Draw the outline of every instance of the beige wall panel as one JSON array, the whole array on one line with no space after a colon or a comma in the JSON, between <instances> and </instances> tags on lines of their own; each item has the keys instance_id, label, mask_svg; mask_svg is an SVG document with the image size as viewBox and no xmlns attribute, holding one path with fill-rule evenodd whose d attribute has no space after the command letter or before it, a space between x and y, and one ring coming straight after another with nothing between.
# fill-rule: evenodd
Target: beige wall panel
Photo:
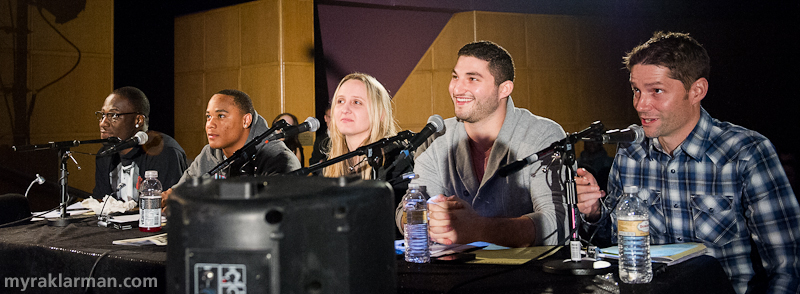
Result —
<instances>
[{"instance_id":1,"label":"beige wall panel","mask_svg":"<svg viewBox=\"0 0 800 294\"><path fill-rule=\"evenodd\" d=\"M269 1L257 1L248 3L242 5L240 10L241 22L241 34L244 45L241 49L242 51L242 65L246 65L261 64L279 61L280 52L279 39L280 27L279 10L278 1L271 0Z\"/></svg>"},{"instance_id":2,"label":"beige wall panel","mask_svg":"<svg viewBox=\"0 0 800 294\"><path fill-rule=\"evenodd\" d=\"M515 71L515 75L514 88L512 92L511 96L514 101L515 106L518 107L527 109L535 113L536 105L532 104L530 96L531 81L530 76L530 70L523 68L517 68Z\"/></svg>"},{"instance_id":3,"label":"beige wall panel","mask_svg":"<svg viewBox=\"0 0 800 294\"><path fill-rule=\"evenodd\" d=\"M113 82L112 67L112 60L110 56L100 57L84 56L79 66L70 74L60 81L48 87L38 94L31 121L31 134L61 134L76 135L80 133L96 133L94 137L99 137L98 124L93 113L101 109L104 99L110 94ZM29 83L39 87L56 79L71 68L75 61L75 57L65 56L32 55L30 71L32 75Z\"/></svg>"},{"instance_id":4,"label":"beige wall panel","mask_svg":"<svg viewBox=\"0 0 800 294\"><path fill-rule=\"evenodd\" d=\"M174 38L175 46L174 68L176 73L202 70L204 62L204 19L203 15L192 15L188 16L175 18L175 34Z\"/></svg>"},{"instance_id":5,"label":"beige wall panel","mask_svg":"<svg viewBox=\"0 0 800 294\"><path fill-rule=\"evenodd\" d=\"M457 51L464 45L470 42L474 41L475 36L474 25L474 12L455 13L445 26L440 34L433 43L433 56L434 68L438 70L447 69L448 73L451 71L457 60Z\"/></svg>"},{"instance_id":6,"label":"beige wall panel","mask_svg":"<svg viewBox=\"0 0 800 294\"><path fill-rule=\"evenodd\" d=\"M11 127L13 118L8 114L13 112L13 100L9 94L8 102L9 100L8 108L6 103L0 103L0 145L6 144L11 145L13 144L13 131ZM2 48L4 49L0 49L0 64L7 65L9 66L0 66L0 77L4 78L9 77L7 82L5 79L3 82L9 84L13 82L13 58L13 54L11 49ZM7 39L0 37L0 46L9 47L8 45L13 43L6 42ZM0 36L6 36L10 34L0 34ZM7 109L11 106L11 110Z\"/></svg>"},{"instance_id":7,"label":"beige wall panel","mask_svg":"<svg viewBox=\"0 0 800 294\"><path fill-rule=\"evenodd\" d=\"M313 84L314 78L314 65L311 63L294 63L290 64L286 64L284 69L286 87L285 88L284 103L285 107L283 112L288 112L297 116L298 120L302 121L306 118L315 114L315 107L314 98L315 92L313 87L308 87L309 83Z\"/></svg>"},{"instance_id":8,"label":"beige wall panel","mask_svg":"<svg viewBox=\"0 0 800 294\"><path fill-rule=\"evenodd\" d=\"M204 14L205 18L204 35L205 35L204 50L204 67L206 70L213 69L240 67L241 59L241 36L239 20L239 9L236 7L230 7L210 11Z\"/></svg>"},{"instance_id":9,"label":"beige wall panel","mask_svg":"<svg viewBox=\"0 0 800 294\"><path fill-rule=\"evenodd\" d=\"M41 11L45 18L52 24L84 53L113 53L113 1L101 0L91 0L86 2L86 8L80 12L76 18L63 24L56 24L54 16L45 10ZM50 27L43 21L36 8L29 8L30 38L31 49L52 51L77 52ZM4 17L8 17L8 10L3 10Z\"/></svg>"},{"instance_id":10,"label":"beige wall panel","mask_svg":"<svg viewBox=\"0 0 800 294\"><path fill-rule=\"evenodd\" d=\"M175 104L174 122L176 131L191 131L203 129L198 126L204 123L204 115L207 105L207 101L210 97L206 97L203 90L203 74L199 72L193 73L183 73L175 75ZM183 145L186 141L176 135L175 139Z\"/></svg>"},{"instance_id":11,"label":"beige wall panel","mask_svg":"<svg viewBox=\"0 0 800 294\"><path fill-rule=\"evenodd\" d=\"M241 90L248 94L253 101L254 107L258 113L271 123L271 119L281 113L280 80L280 67L274 64L261 66L242 68L242 86Z\"/></svg>"},{"instance_id":12,"label":"beige wall panel","mask_svg":"<svg viewBox=\"0 0 800 294\"><path fill-rule=\"evenodd\" d=\"M414 71L429 71L433 70L434 66L433 57L433 47L429 47L414 69Z\"/></svg>"},{"instance_id":13,"label":"beige wall panel","mask_svg":"<svg viewBox=\"0 0 800 294\"><path fill-rule=\"evenodd\" d=\"M393 100L395 104L395 117L400 124L402 129L409 129L416 132L422 129L426 124L428 118L433 110L433 104L431 103L432 91L432 71L418 71L413 73L405 80L410 86L401 88L396 96Z\"/></svg>"},{"instance_id":14,"label":"beige wall panel","mask_svg":"<svg viewBox=\"0 0 800 294\"><path fill-rule=\"evenodd\" d=\"M61 80L45 89L38 94L31 121L31 143L38 144L53 141L86 140L99 138L98 124L93 113L101 108L104 99L113 89L113 1L90 0L78 17L64 24L55 24L53 16L48 12L44 11L45 18L52 22L56 28L80 49L83 55L79 65L74 71ZM31 53L29 62L28 83L29 87L35 89L53 81L71 69L77 59L77 52L43 21L36 10L32 8L29 11L31 35L29 41ZM78 170L74 163L69 163L69 185L82 190L91 192L94 186L95 156L81 153L96 153L100 146L93 143L72 148L75 158L82 169ZM0 50L3 65L2 76L10 78L13 59L9 50ZM8 34L1 34L3 39L1 47L10 49L11 39ZM8 125L7 118L3 114L0 124ZM8 143L12 143L10 127L7 132L8 136ZM4 127L0 127L0 137L5 138ZM58 169L58 162L53 162L52 169ZM8 113L3 105L4 113ZM0 144L6 140L0 139Z\"/></svg>"},{"instance_id":15,"label":"beige wall panel","mask_svg":"<svg viewBox=\"0 0 800 294\"><path fill-rule=\"evenodd\" d=\"M224 89L240 89L239 75L241 71L238 69L230 69L226 70L205 71L204 76L204 91L205 95L203 97L203 105L207 105L208 100L216 93Z\"/></svg>"},{"instance_id":16,"label":"beige wall panel","mask_svg":"<svg viewBox=\"0 0 800 294\"><path fill-rule=\"evenodd\" d=\"M442 70L438 70L434 71L432 80L433 104L433 109L435 114L438 114L445 118L453 117L455 115L452 100L449 93L449 85L452 75L452 67Z\"/></svg>"},{"instance_id":17,"label":"beige wall panel","mask_svg":"<svg viewBox=\"0 0 800 294\"><path fill-rule=\"evenodd\" d=\"M191 163L200 152L204 146L208 143L206 136L203 122L202 126L196 130L178 131L177 129L175 132L176 137L183 138L178 142L184 150L186 154L188 163Z\"/></svg>"},{"instance_id":18,"label":"beige wall panel","mask_svg":"<svg viewBox=\"0 0 800 294\"><path fill-rule=\"evenodd\" d=\"M284 62L313 62L314 36L313 1L309 0L282 0L281 5L283 13L284 33L282 44L284 47Z\"/></svg>"},{"instance_id":19,"label":"beige wall panel","mask_svg":"<svg viewBox=\"0 0 800 294\"><path fill-rule=\"evenodd\" d=\"M190 156L194 156L207 142L204 133L204 122L177 123L179 103L194 103L201 100L202 107L197 108L203 113L209 98L221 89L239 89L250 95L259 114L269 121L281 112L289 111L297 115L301 120L314 114L314 74L313 61L308 54L309 48L313 48L313 0L263 0L204 12L176 19L176 137ZM200 49L192 52L201 58L187 58L181 55L183 50L194 50L199 45ZM281 27L284 35L293 37L281 40ZM203 97L198 100L189 95ZM179 36L184 31L188 36ZM304 62L286 62L294 60Z\"/></svg>"},{"instance_id":20,"label":"beige wall panel","mask_svg":"<svg viewBox=\"0 0 800 294\"><path fill-rule=\"evenodd\" d=\"M513 58L516 67L525 68L527 64L526 31L526 16L522 14L483 12L478 12L476 15L476 23L478 24L476 30L477 40L489 40L498 44L507 50Z\"/></svg>"},{"instance_id":21,"label":"beige wall panel","mask_svg":"<svg viewBox=\"0 0 800 294\"><path fill-rule=\"evenodd\" d=\"M578 66L576 62L577 48L576 18L568 16L540 15L528 15L526 21L529 63L527 67L541 69L548 68L573 68Z\"/></svg>"},{"instance_id":22,"label":"beige wall panel","mask_svg":"<svg viewBox=\"0 0 800 294\"><path fill-rule=\"evenodd\" d=\"M569 99L574 96L576 91L574 86L576 82L575 73L561 70L534 70L531 75L532 79L532 83L531 92L535 102L536 107L535 114L547 117L554 120L562 125L568 131L567 125L575 124L577 119L575 109L578 105L574 99Z\"/></svg>"},{"instance_id":23,"label":"beige wall panel","mask_svg":"<svg viewBox=\"0 0 800 294\"><path fill-rule=\"evenodd\" d=\"M419 116L429 115L436 112L433 111L432 91L433 67L433 47L429 47L412 72L404 83L392 97L395 104L395 117L400 125L401 129L410 129L417 126L424 126L427 118L422 121L418 120Z\"/></svg>"}]
</instances>

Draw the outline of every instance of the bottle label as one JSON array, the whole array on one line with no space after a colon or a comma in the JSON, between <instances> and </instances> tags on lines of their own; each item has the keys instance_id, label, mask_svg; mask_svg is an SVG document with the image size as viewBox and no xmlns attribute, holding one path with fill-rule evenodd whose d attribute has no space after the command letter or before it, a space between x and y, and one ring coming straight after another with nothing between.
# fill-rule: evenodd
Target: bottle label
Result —
<instances>
[{"instance_id":1,"label":"bottle label","mask_svg":"<svg viewBox=\"0 0 800 294\"><path fill-rule=\"evenodd\" d=\"M406 224L426 224L428 221L427 211L425 210L421 210L423 211L412 211L404 212L406 215Z\"/></svg>"},{"instance_id":2,"label":"bottle label","mask_svg":"<svg viewBox=\"0 0 800 294\"><path fill-rule=\"evenodd\" d=\"M649 220L618 220L618 234L621 236L649 236Z\"/></svg>"},{"instance_id":3,"label":"bottle label","mask_svg":"<svg viewBox=\"0 0 800 294\"><path fill-rule=\"evenodd\" d=\"M141 228L145 228L160 227L161 223L161 199L160 195L158 196L140 196L140 216L139 225Z\"/></svg>"}]
</instances>

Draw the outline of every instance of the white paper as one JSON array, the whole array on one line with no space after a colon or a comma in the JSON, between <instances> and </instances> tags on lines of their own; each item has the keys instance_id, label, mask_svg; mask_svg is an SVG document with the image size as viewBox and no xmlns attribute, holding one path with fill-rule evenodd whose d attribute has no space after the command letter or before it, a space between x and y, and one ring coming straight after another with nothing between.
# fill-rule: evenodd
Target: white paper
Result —
<instances>
[{"instance_id":1,"label":"white paper","mask_svg":"<svg viewBox=\"0 0 800 294\"><path fill-rule=\"evenodd\" d=\"M75 203L68 206L67 209L67 214L71 216L72 215L77 215L85 213L89 211L89 209L84 207L81 203ZM57 218L61 216L60 208L55 210L36 218L33 218L32 221L42 220L46 218ZM38 215L44 212L35 212L31 215Z\"/></svg>"}]
</instances>

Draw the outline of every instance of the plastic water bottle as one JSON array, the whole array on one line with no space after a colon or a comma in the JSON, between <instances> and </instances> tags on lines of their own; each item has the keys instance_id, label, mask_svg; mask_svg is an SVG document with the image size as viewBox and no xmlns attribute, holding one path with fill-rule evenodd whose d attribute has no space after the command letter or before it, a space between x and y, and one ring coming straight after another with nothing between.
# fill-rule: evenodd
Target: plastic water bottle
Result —
<instances>
[{"instance_id":1,"label":"plastic water bottle","mask_svg":"<svg viewBox=\"0 0 800 294\"><path fill-rule=\"evenodd\" d=\"M158 172L154 170L145 171L145 179L140 187L139 208L139 230L143 232L157 232L161 230L161 199L162 185L158 179Z\"/></svg>"},{"instance_id":2,"label":"plastic water bottle","mask_svg":"<svg viewBox=\"0 0 800 294\"><path fill-rule=\"evenodd\" d=\"M406 262L421 263L426 263L430 262L429 236L428 228L427 199L426 195L420 190L420 186L416 184L409 184L407 192L403 198L403 211L405 220L404 229L404 237L406 246L405 255Z\"/></svg>"},{"instance_id":3,"label":"plastic water bottle","mask_svg":"<svg viewBox=\"0 0 800 294\"><path fill-rule=\"evenodd\" d=\"M652 279L652 269L650 253L649 222L648 210L643 201L638 198L638 186L626 186L623 190L624 193L616 210L619 253L619 275L621 280L626 283L634 284L649 283Z\"/></svg>"}]
</instances>

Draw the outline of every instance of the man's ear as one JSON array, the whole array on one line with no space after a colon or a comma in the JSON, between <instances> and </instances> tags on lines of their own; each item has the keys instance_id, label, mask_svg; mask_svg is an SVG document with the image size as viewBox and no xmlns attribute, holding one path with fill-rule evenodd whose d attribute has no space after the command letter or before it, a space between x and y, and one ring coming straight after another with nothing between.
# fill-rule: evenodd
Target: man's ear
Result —
<instances>
[{"instance_id":1,"label":"man's ear","mask_svg":"<svg viewBox=\"0 0 800 294\"><path fill-rule=\"evenodd\" d=\"M497 98L507 98L512 93L514 86L514 85L513 81L507 80L499 85L498 88L498 93L499 97Z\"/></svg>"},{"instance_id":2,"label":"man's ear","mask_svg":"<svg viewBox=\"0 0 800 294\"><path fill-rule=\"evenodd\" d=\"M698 104L706 96L708 89L709 84L706 78L700 78L694 82L691 86L689 90L689 98L693 104Z\"/></svg>"},{"instance_id":3,"label":"man's ear","mask_svg":"<svg viewBox=\"0 0 800 294\"><path fill-rule=\"evenodd\" d=\"M135 126L136 124L138 129L138 126L143 126L145 121L144 115L140 114L138 116L137 114L135 121Z\"/></svg>"},{"instance_id":4,"label":"man's ear","mask_svg":"<svg viewBox=\"0 0 800 294\"><path fill-rule=\"evenodd\" d=\"M251 113L248 113L243 116L243 128L245 128L246 129L251 127L252 125L252 119L253 117Z\"/></svg>"}]
</instances>

